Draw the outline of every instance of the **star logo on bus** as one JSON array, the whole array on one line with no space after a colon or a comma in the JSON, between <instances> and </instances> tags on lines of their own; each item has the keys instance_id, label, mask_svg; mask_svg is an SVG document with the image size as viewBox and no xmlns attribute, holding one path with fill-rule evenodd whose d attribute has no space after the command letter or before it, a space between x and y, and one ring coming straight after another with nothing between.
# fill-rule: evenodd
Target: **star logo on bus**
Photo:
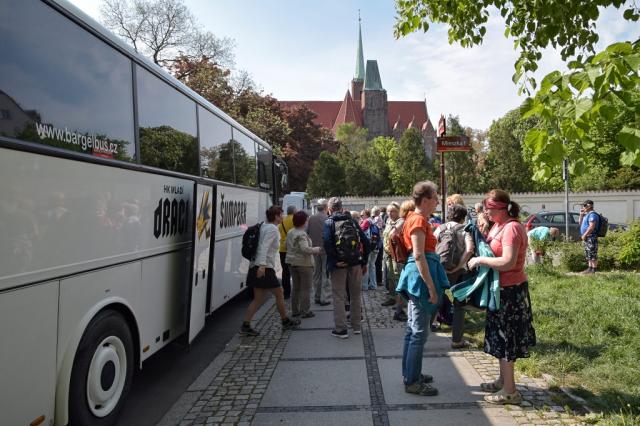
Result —
<instances>
[{"instance_id":1,"label":"star logo on bus","mask_svg":"<svg viewBox=\"0 0 640 426\"><path fill-rule=\"evenodd\" d=\"M209 200L209 191L203 193L202 198L200 205L200 210L198 216L196 220L196 227L199 241L201 239L203 234L205 234L207 239L209 239L211 235L211 230L212 204Z\"/></svg>"}]
</instances>

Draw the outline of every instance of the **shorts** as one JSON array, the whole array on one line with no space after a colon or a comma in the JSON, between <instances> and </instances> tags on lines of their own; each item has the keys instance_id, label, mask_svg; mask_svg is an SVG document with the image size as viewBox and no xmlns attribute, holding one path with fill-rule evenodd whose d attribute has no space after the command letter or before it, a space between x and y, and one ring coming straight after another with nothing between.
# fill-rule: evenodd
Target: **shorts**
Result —
<instances>
[{"instance_id":1,"label":"shorts","mask_svg":"<svg viewBox=\"0 0 640 426\"><path fill-rule=\"evenodd\" d=\"M586 260L591 261L597 260L598 252L598 241L596 236L592 235L587 237L584 241L584 248Z\"/></svg>"},{"instance_id":2,"label":"shorts","mask_svg":"<svg viewBox=\"0 0 640 426\"><path fill-rule=\"evenodd\" d=\"M265 268L265 274L263 277L259 278L256 277L258 266L254 266L249 269L247 277L247 287L268 289L273 288L277 288L281 286L280 282L277 277L274 269L270 268Z\"/></svg>"}]
</instances>

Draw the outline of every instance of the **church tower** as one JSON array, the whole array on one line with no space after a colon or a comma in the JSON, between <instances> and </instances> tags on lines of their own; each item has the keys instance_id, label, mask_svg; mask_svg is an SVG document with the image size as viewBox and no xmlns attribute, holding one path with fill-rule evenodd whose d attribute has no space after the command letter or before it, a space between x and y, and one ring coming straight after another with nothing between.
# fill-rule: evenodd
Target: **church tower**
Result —
<instances>
[{"instance_id":1,"label":"church tower","mask_svg":"<svg viewBox=\"0 0 640 426\"><path fill-rule=\"evenodd\" d=\"M361 24L361 20L359 15L359 37L357 51L356 66L355 73L354 77L351 82L351 91L352 99L356 101L361 101L361 96L364 84L365 73L364 64L364 59L362 43Z\"/></svg>"},{"instance_id":2,"label":"church tower","mask_svg":"<svg viewBox=\"0 0 640 426\"><path fill-rule=\"evenodd\" d=\"M368 139L372 139L379 136L388 136L389 134L387 94L382 85L377 62L376 60L367 60L364 89L362 96L362 105L363 127L368 128Z\"/></svg>"}]
</instances>

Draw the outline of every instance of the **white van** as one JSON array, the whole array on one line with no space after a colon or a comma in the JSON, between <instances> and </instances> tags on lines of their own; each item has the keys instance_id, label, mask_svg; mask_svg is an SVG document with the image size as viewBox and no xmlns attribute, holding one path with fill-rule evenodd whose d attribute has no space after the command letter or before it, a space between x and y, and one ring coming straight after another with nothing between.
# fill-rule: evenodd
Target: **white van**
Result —
<instances>
[{"instance_id":1,"label":"white van","mask_svg":"<svg viewBox=\"0 0 640 426\"><path fill-rule=\"evenodd\" d=\"M286 213L288 206L292 205L296 207L296 211L303 210L310 214L310 206L308 201L306 192L292 192L283 196L283 204L282 206L285 213Z\"/></svg>"}]
</instances>

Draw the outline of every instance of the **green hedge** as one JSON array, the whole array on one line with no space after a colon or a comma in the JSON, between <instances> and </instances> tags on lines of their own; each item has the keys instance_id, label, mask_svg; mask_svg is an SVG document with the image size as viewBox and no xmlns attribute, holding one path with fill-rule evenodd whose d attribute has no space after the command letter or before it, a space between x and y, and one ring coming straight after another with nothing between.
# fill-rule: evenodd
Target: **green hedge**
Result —
<instances>
[{"instance_id":1,"label":"green hedge","mask_svg":"<svg viewBox=\"0 0 640 426\"><path fill-rule=\"evenodd\" d=\"M605 238L599 238L598 265L598 270L636 270L640 269L640 220L636 220L631 225L629 230L625 231L610 231ZM560 262L563 267L569 271L576 272L586 269L587 265L584 254L584 245L580 242L557 242L552 244L548 249Z\"/></svg>"}]
</instances>

